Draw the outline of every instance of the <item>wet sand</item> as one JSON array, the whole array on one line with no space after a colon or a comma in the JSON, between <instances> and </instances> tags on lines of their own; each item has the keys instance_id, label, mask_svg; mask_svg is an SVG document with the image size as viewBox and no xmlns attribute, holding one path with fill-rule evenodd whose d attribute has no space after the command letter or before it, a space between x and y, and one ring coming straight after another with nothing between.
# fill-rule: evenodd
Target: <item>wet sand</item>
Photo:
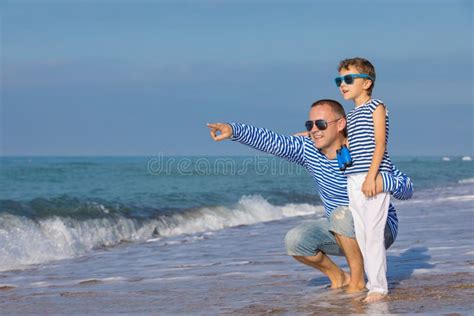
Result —
<instances>
[{"instance_id":1,"label":"wet sand","mask_svg":"<svg viewBox=\"0 0 474 316\"><path fill-rule=\"evenodd\" d=\"M194 302L184 301L182 307L160 309L164 297L183 295L184 299L187 294L178 290L165 292L158 289L153 289L130 292L119 286L115 291L111 288L93 287L101 282L83 283L84 288L71 291L63 291L59 288L49 293L43 292L33 293L27 296L15 295L15 289L2 287L1 292L10 291L8 298L3 295L0 303L2 307L2 314L74 314L129 313L161 314L166 315L172 314L225 315L260 315L264 314L283 315L334 315L357 314L416 314L420 313L430 315L470 315L474 308L474 273L455 273L432 276L417 276L391 286L391 293L384 301L371 304L360 303L365 294L346 295L342 290L334 290L313 288L313 296L305 290L299 298L296 292L285 295L277 290L273 298L266 295L254 300L242 301L242 297L246 297L249 291L255 293L256 284L248 288L237 286L239 280L230 278L230 283L219 288L210 289L205 297L198 297ZM272 286L287 289L290 285L286 283L287 276L275 276ZM240 307L229 308L224 305L233 296ZM267 284L263 284L261 288L268 291ZM285 279L278 282L278 278ZM21 310L17 309L21 305Z\"/></svg>"}]
</instances>

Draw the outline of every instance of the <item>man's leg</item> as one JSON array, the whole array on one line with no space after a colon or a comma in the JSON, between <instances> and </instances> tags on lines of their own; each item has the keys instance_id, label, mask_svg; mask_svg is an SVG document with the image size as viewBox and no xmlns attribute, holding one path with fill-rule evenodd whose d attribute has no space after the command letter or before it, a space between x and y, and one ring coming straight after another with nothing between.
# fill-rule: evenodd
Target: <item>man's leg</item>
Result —
<instances>
[{"instance_id":1,"label":"man's leg","mask_svg":"<svg viewBox=\"0 0 474 316\"><path fill-rule=\"evenodd\" d=\"M329 220L330 224L330 230L334 235L337 242L344 254L348 263L350 270L350 281L346 290L350 293L361 291L365 289L364 269L362 253L356 240L352 215L348 207L337 207L332 213Z\"/></svg>"},{"instance_id":2,"label":"man's leg","mask_svg":"<svg viewBox=\"0 0 474 316\"><path fill-rule=\"evenodd\" d=\"M331 288L335 289L343 287L349 284L350 279L350 275L345 272L336 265L327 255L320 251L314 256L309 256L305 257L299 256L293 256L296 260L302 263L317 269L326 275L330 279L331 283Z\"/></svg>"},{"instance_id":3,"label":"man's leg","mask_svg":"<svg viewBox=\"0 0 474 316\"><path fill-rule=\"evenodd\" d=\"M364 273L363 258L356 240L352 238L346 237L335 233L335 237L338 244L344 252L347 261L349 266L350 272L350 281L346 290L349 293L359 292L365 289L365 282Z\"/></svg>"},{"instance_id":4,"label":"man's leg","mask_svg":"<svg viewBox=\"0 0 474 316\"><path fill-rule=\"evenodd\" d=\"M352 215L348 207L337 207L332 213L329 219L322 219L306 222L297 226L289 231L286 236L285 241L288 254L292 256L297 260L302 263L322 271L325 275L329 277L334 287L340 286L341 272L344 273L344 280L342 286L349 282L348 292L355 292L364 289L365 283L364 278L363 261L361 253L356 240ZM351 276L348 275L333 262L329 259L328 255L346 256L351 273ZM388 248L395 241L388 223L385 228L385 247Z\"/></svg>"},{"instance_id":5,"label":"man's leg","mask_svg":"<svg viewBox=\"0 0 474 316\"><path fill-rule=\"evenodd\" d=\"M325 218L322 219L305 222L290 230L285 237L285 242L288 254L292 256L297 260L302 263L312 267L324 273L331 280L331 288L338 288L348 284L350 276L337 266L328 256L328 254L335 255L343 255L342 251L337 244L333 234L329 230L329 221Z\"/></svg>"}]
</instances>

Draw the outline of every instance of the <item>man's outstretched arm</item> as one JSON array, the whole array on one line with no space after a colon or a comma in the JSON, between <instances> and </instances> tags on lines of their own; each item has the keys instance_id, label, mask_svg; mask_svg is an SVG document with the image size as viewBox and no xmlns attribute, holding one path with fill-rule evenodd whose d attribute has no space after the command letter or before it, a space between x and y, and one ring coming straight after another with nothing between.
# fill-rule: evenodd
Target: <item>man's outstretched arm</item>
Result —
<instances>
[{"instance_id":1,"label":"man's outstretched arm","mask_svg":"<svg viewBox=\"0 0 474 316\"><path fill-rule=\"evenodd\" d=\"M278 134L266 129L243 124L233 123L208 123L207 125L210 129L210 133L212 138L217 141L228 139L239 142L261 151L283 158L295 163L302 165L304 164L304 141L302 136L287 136Z\"/></svg>"}]
</instances>

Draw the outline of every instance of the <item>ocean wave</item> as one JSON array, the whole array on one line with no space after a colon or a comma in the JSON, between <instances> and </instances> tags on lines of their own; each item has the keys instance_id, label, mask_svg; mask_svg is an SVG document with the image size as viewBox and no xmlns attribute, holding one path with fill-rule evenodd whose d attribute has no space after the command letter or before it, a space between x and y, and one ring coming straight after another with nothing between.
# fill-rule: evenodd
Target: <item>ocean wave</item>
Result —
<instances>
[{"instance_id":1,"label":"ocean wave","mask_svg":"<svg viewBox=\"0 0 474 316\"><path fill-rule=\"evenodd\" d=\"M474 178L465 178L467 179L462 179L457 182L460 184L470 184L474 183Z\"/></svg>"},{"instance_id":2,"label":"ocean wave","mask_svg":"<svg viewBox=\"0 0 474 316\"><path fill-rule=\"evenodd\" d=\"M202 207L169 214L161 213L152 217L131 217L129 212L121 212L119 208L112 210L97 202L81 202L77 205L89 205L81 210L86 212L87 216L80 216L80 211L74 208L63 211L56 203L57 209L24 207L24 204L10 202L1 204L4 211L0 213L0 271L15 269L25 265L35 264L78 256L102 247L109 247L125 242L144 242L152 238L159 238L218 230L241 225L248 225L291 217L318 213L323 214L323 207L306 204L288 204L281 206L277 206L270 203L262 197L257 195L241 197L234 207L216 206ZM19 214L14 213L15 206Z\"/></svg>"},{"instance_id":3,"label":"ocean wave","mask_svg":"<svg viewBox=\"0 0 474 316\"><path fill-rule=\"evenodd\" d=\"M85 200L65 195L54 198L36 198L29 201L0 200L0 213L8 213L19 216L24 216L30 219L38 220L48 218L55 216L72 218L82 220L108 217L112 218L118 216L129 218L141 218L143 219L155 217L160 214L166 213L166 210L129 206L119 203L97 200Z\"/></svg>"}]
</instances>

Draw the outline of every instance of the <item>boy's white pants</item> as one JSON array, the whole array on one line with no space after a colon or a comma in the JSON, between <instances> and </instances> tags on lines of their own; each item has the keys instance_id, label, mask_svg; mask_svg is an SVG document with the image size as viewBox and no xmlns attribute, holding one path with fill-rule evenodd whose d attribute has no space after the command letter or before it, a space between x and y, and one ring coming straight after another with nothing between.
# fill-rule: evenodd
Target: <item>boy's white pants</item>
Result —
<instances>
[{"instance_id":1,"label":"boy's white pants","mask_svg":"<svg viewBox=\"0 0 474 316\"><path fill-rule=\"evenodd\" d=\"M349 207L353 216L356 236L364 261L364 267L368 281L366 286L370 293L375 293L388 294L388 289L386 275L387 266L386 263L386 253L384 237L384 230L386 225L390 200L390 194L384 192L379 194L374 197L368 198L362 193L362 184L364 183L367 173L352 174L347 176L348 182Z\"/></svg>"}]
</instances>

